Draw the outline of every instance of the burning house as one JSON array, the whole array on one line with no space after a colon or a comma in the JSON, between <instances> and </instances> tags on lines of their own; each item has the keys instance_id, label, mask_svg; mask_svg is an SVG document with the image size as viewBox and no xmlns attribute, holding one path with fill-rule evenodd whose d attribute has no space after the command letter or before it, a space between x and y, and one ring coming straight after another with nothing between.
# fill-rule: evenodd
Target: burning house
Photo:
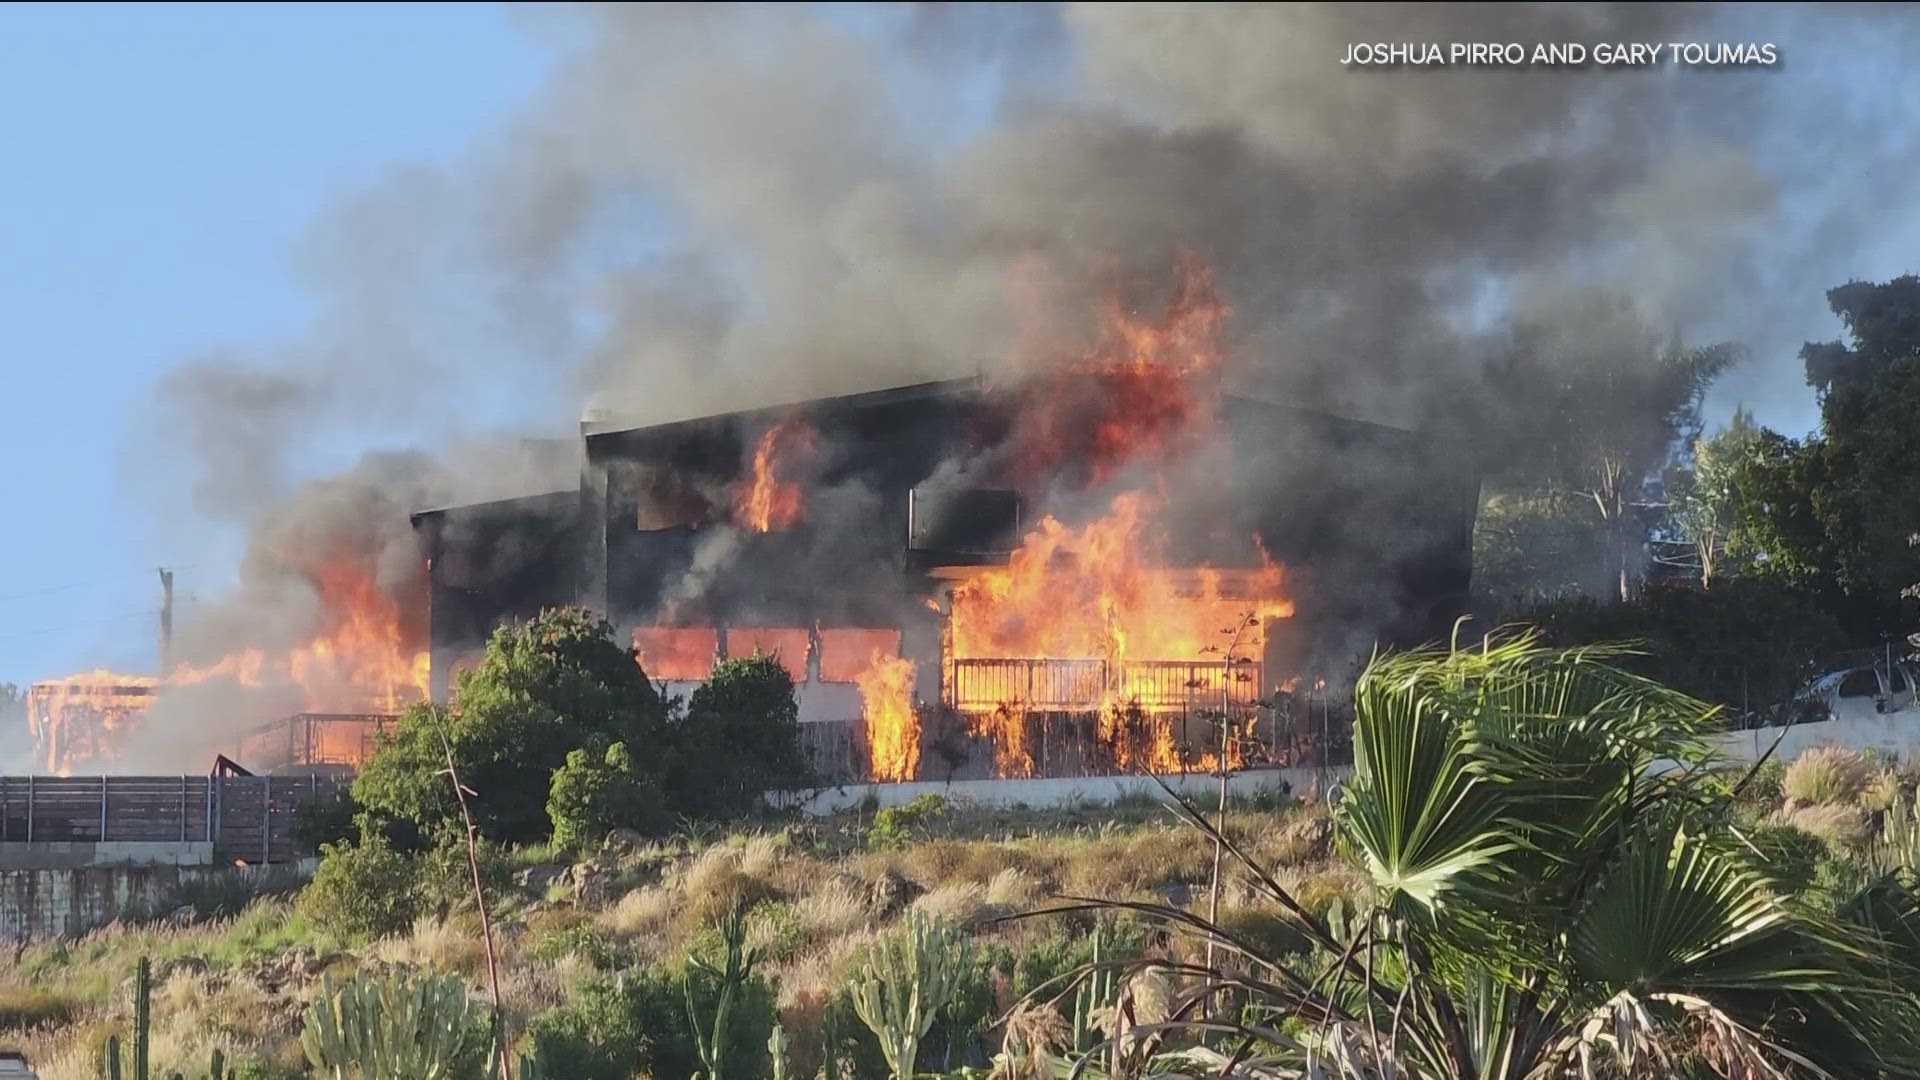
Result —
<instances>
[{"instance_id":1,"label":"burning house","mask_svg":"<svg viewBox=\"0 0 1920 1080\"><path fill-rule=\"evenodd\" d=\"M1443 439L1322 414L1225 390L1214 364L1211 313L1177 301L1157 324L1122 323L1091 356L1030 379L953 379L640 427L600 418L584 424L585 468L579 489L419 513L413 520L429 562L433 689L439 695L498 623L571 602L604 612L632 642L647 674L684 693L720 658L766 653L794 676L809 746L829 777L889 781L1183 771L1293 763L1325 751L1326 734L1287 712L1288 692L1340 677L1374 646L1440 639L1466 601L1478 480Z\"/></svg>"}]
</instances>

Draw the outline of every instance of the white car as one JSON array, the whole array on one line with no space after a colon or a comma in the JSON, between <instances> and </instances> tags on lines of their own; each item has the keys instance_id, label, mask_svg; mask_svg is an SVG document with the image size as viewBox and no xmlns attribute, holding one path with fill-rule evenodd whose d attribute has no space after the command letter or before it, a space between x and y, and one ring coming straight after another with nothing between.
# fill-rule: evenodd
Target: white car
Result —
<instances>
[{"instance_id":1,"label":"white car","mask_svg":"<svg viewBox=\"0 0 1920 1080\"><path fill-rule=\"evenodd\" d=\"M1913 670L1903 660L1841 669L1815 679L1799 692L1797 700L1826 713L1833 720L1869 719L1915 709L1915 678Z\"/></svg>"}]
</instances>

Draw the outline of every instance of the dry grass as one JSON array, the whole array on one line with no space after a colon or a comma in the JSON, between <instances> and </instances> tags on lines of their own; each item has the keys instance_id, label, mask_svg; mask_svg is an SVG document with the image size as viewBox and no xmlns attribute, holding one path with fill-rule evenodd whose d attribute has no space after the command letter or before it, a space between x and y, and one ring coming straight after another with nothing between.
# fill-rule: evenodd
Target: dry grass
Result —
<instances>
[{"instance_id":1,"label":"dry grass","mask_svg":"<svg viewBox=\"0 0 1920 1080\"><path fill-rule=\"evenodd\" d=\"M1862 849L1873 835L1873 822L1868 812L1856 806L1829 804L1803 806L1783 812L1780 821L1839 848L1857 851Z\"/></svg>"},{"instance_id":2,"label":"dry grass","mask_svg":"<svg viewBox=\"0 0 1920 1080\"><path fill-rule=\"evenodd\" d=\"M1853 803L1877 770L1864 753L1835 746L1822 746L1803 752L1785 771L1781 785L1789 808L1817 805L1839 805Z\"/></svg>"},{"instance_id":3,"label":"dry grass","mask_svg":"<svg viewBox=\"0 0 1920 1080\"><path fill-rule=\"evenodd\" d=\"M479 978L485 972L485 945L476 916L455 916L444 919L428 916L416 921L410 933L387 938L373 944L366 952L367 959L373 962L414 969L460 974L472 978Z\"/></svg>"},{"instance_id":4,"label":"dry grass","mask_svg":"<svg viewBox=\"0 0 1920 1080\"><path fill-rule=\"evenodd\" d=\"M770 949L765 968L794 1045L813 1045L828 1003L843 990L861 953L900 911L881 921L874 904L875 882L909 883L906 907L965 923L1035 908L1059 893L1134 898L1171 885L1203 886L1212 851L1195 833L1151 807L1137 807L1104 821L1082 807L1049 834L1039 813L989 839L989 814L968 819L975 838L931 840L886 850L820 842L817 829L807 850L777 834L738 836L699 850L658 844L618 854L614 887L605 901L579 905L522 894L505 899L498 928L503 1005L514 1031L598 974L590 957L552 942L573 935L617 941L642 966L679 962L698 936L736 905L747 905L755 942ZM130 972L141 954L154 959L156 1063L197 1076L216 1045L234 1059L297 1063L299 1022L323 974L346 977L362 967L427 969L464 975L478 991L485 979L485 949L472 915L422 919L406 932L347 953L317 931L286 900L263 900L230 919L191 926L110 926L71 943L35 945L14 962L0 957L0 1017L13 1001L18 1015L46 1021L0 1038L25 1050L47 1079L96 1080L106 1036L128 1030ZM1353 877L1327 867L1318 824L1301 826L1304 814L1235 813L1228 824L1317 906L1353 894ZM1048 926L1023 922L982 932L1016 953Z\"/></svg>"}]
</instances>

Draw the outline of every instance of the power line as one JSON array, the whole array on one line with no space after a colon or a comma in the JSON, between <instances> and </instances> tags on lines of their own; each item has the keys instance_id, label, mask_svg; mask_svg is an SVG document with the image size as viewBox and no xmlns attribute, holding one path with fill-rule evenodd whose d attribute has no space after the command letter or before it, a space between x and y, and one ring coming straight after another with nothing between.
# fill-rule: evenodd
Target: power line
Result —
<instances>
[{"instance_id":1,"label":"power line","mask_svg":"<svg viewBox=\"0 0 1920 1080\"><path fill-rule=\"evenodd\" d=\"M0 602L46 595L109 583L121 582L134 575L128 573L102 576L77 582L23 590L0 595ZM201 564L187 564L176 569L190 570ZM142 569L139 573L143 576L150 572Z\"/></svg>"},{"instance_id":2,"label":"power line","mask_svg":"<svg viewBox=\"0 0 1920 1080\"><path fill-rule=\"evenodd\" d=\"M149 618L154 616L156 610L152 608L126 612L102 619L0 634L0 641L11 640L45 634L112 624L135 618Z\"/></svg>"}]
</instances>

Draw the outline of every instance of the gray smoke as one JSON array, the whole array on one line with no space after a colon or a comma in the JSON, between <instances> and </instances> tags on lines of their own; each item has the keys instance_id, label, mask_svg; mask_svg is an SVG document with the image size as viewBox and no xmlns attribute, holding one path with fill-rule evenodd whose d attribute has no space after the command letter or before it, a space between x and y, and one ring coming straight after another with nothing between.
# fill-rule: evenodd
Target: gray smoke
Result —
<instances>
[{"instance_id":1,"label":"gray smoke","mask_svg":"<svg viewBox=\"0 0 1920 1080\"><path fill-rule=\"evenodd\" d=\"M191 631L210 648L259 638L304 618L300 576L272 554L316 537L357 536L377 573L408 562L404 513L425 503L560 487L568 468L538 454L472 452L486 431L564 437L585 408L642 423L1001 368L1018 361L1025 271L1044 267L1056 344L1068 353L1097 282L1161 276L1183 246L1212 263L1233 306L1234 378L1273 399L1389 423L1477 434L1507 430L1558 365L1637 361L1649 340L1740 338L1763 360L1736 376L1740 399L1790 410L1805 398L1788 357L1797 340L1829 334L1819 295L1861 268L1859 254L1912 225L1915 134L1879 77L1903 80L1917 19L1903 9L1757 10L1659 6L934 6L874 9L617 5L526 13L560 55L548 85L457 168L400 171L330 214L298 254L322 304L310 331L293 344L196 360L163 379L150 417L128 442L134 492L171 540L236 528L256 530L236 600ZM1349 70L1338 63L1351 42L1775 41L1785 59L1775 70ZM1578 341L1581 347L1512 358L1516 343ZM351 467L362 449L414 451Z\"/></svg>"}]
</instances>

